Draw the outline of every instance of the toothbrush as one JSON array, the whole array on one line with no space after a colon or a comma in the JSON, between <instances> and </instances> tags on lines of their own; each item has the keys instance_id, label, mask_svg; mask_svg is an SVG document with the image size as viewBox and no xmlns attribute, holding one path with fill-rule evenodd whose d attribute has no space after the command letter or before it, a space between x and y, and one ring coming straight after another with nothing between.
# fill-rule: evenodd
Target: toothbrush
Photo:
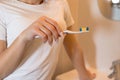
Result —
<instances>
[{"instance_id":1,"label":"toothbrush","mask_svg":"<svg viewBox=\"0 0 120 80\"><path fill-rule=\"evenodd\" d=\"M79 31L75 31L67 30L63 31L64 34L79 34L89 32L89 27L81 27ZM35 38L41 38L39 36L35 36Z\"/></svg>"},{"instance_id":2,"label":"toothbrush","mask_svg":"<svg viewBox=\"0 0 120 80\"><path fill-rule=\"evenodd\" d=\"M77 34L89 32L90 31L74 31L67 30L63 31L63 33L68 34Z\"/></svg>"},{"instance_id":3,"label":"toothbrush","mask_svg":"<svg viewBox=\"0 0 120 80\"><path fill-rule=\"evenodd\" d=\"M80 31L73 31L67 30L63 31L63 33L68 34L77 34L89 32L89 27L82 27L81 26Z\"/></svg>"}]
</instances>

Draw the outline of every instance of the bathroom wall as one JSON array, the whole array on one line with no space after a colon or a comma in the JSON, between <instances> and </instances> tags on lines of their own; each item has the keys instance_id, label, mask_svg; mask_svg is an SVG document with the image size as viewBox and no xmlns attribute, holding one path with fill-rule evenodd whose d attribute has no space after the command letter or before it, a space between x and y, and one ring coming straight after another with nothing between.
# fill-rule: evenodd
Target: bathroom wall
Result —
<instances>
[{"instance_id":1,"label":"bathroom wall","mask_svg":"<svg viewBox=\"0 0 120 80\"><path fill-rule=\"evenodd\" d=\"M104 15L110 18L112 14L111 15L112 12L111 7L110 3L111 5L111 0L98 0L98 5L102 8L100 8L102 12L103 14L104 12ZM109 2L108 3L108 1L109 1Z\"/></svg>"},{"instance_id":2,"label":"bathroom wall","mask_svg":"<svg viewBox=\"0 0 120 80\"><path fill-rule=\"evenodd\" d=\"M89 26L90 28L90 32L88 33L82 34L78 36L79 38L80 43L84 51L86 62L92 67L97 68L97 69L102 71L109 72L109 69L112 63L112 61L119 59L120 59L120 22L116 21L113 21L106 18L101 14L98 5L97 0L79 0L79 20L78 25L81 26Z\"/></svg>"},{"instance_id":3,"label":"bathroom wall","mask_svg":"<svg viewBox=\"0 0 120 80\"><path fill-rule=\"evenodd\" d=\"M80 44L84 52L84 54L85 60L87 65L93 68L95 68L101 71L108 73L110 72L109 68L111 67L112 63L112 61L119 59L120 59L120 22L116 21L113 21L105 18L100 12L98 6L97 0L68 0L72 13L73 16L75 21L74 29L77 30L82 26L88 26L90 28L90 32L88 33L81 34L79 35L75 35L78 37L79 41ZM63 52L61 52L60 57L60 59L57 67L56 74L57 75L63 72L65 72L72 69L73 68L71 63L63 48Z\"/></svg>"}]
</instances>

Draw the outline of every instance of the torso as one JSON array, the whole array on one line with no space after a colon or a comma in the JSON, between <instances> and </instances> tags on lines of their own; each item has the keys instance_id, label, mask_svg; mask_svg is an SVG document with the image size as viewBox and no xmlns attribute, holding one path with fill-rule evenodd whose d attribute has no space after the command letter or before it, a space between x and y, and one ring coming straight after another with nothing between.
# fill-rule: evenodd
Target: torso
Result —
<instances>
[{"instance_id":1,"label":"torso","mask_svg":"<svg viewBox=\"0 0 120 80\"><path fill-rule=\"evenodd\" d=\"M21 32L25 30L28 26L40 17L43 16L47 16L57 21L63 30L67 29L66 28L66 24L64 18L64 12L61 4L59 0L57 2L57 0L53 2L46 3L38 6L31 6L27 4L25 4L15 0L2 0L4 1L0 1L0 8L2 12L0 12L0 14L3 13L4 13L4 19L6 24L7 34L7 39L8 47L10 46L17 37L18 36L19 36ZM25 54L21 63L17 69L11 74L6 78L3 80L50 80L56 66L56 65L58 58L60 48L63 41L63 38L61 38L57 44L54 40L54 44L51 46L47 43L44 44L40 39L36 39L30 42L29 43L26 48L24 54Z\"/></svg>"}]
</instances>

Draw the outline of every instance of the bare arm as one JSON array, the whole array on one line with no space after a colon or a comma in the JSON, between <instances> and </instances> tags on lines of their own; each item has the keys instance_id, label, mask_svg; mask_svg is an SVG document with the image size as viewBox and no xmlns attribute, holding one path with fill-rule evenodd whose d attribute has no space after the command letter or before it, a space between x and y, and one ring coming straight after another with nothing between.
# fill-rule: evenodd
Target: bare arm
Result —
<instances>
[{"instance_id":1,"label":"bare arm","mask_svg":"<svg viewBox=\"0 0 120 80\"><path fill-rule=\"evenodd\" d=\"M6 44L7 46L6 41L4 41L0 40L0 53L6 49Z\"/></svg>"},{"instance_id":2,"label":"bare arm","mask_svg":"<svg viewBox=\"0 0 120 80\"><path fill-rule=\"evenodd\" d=\"M10 73L14 71L20 62L21 61L24 49L26 43L21 39L23 38L17 38L12 45L8 48L6 48L6 42L5 41L1 41L0 39L0 80L4 78L10 74Z\"/></svg>"},{"instance_id":3,"label":"bare arm","mask_svg":"<svg viewBox=\"0 0 120 80\"><path fill-rule=\"evenodd\" d=\"M60 36L61 30L57 23L53 20L47 17L44 16L40 18L30 25L27 29L22 32L12 44L8 49L6 46L6 42L1 40L0 41L0 80L6 77L15 70L20 63L22 59L24 53L24 49L28 41L32 40L36 37L34 36L39 36L41 40L42 38L43 42L49 42L47 43L52 44L54 38L56 41Z\"/></svg>"},{"instance_id":4,"label":"bare arm","mask_svg":"<svg viewBox=\"0 0 120 80\"><path fill-rule=\"evenodd\" d=\"M82 77L85 76L86 73L88 76L88 71L86 69L83 56L83 52L76 37L74 36L76 35L67 34L64 40L64 45L69 57L70 57L71 60L74 66L77 70L81 78L82 75ZM86 80L86 79L82 78L82 80ZM69 29L71 30L71 26ZM91 80L92 79L88 79L87 80Z\"/></svg>"}]
</instances>

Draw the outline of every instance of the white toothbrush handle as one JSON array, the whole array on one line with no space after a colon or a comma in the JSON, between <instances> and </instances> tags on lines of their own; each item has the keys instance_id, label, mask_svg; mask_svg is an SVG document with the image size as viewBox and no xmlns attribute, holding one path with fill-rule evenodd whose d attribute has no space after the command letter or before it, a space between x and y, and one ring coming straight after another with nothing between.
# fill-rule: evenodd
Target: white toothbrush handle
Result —
<instances>
[{"instance_id":1,"label":"white toothbrush handle","mask_svg":"<svg viewBox=\"0 0 120 80\"><path fill-rule=\"evenodd\" d=\"M88 32L90 31L74 31L66 30L62 32L65 34L79 34ZM35 38L41 38L39 36L35 36Z\"/></svg>"},{"instance_id":2,"label":"white toothbrush handle","mask_svg":"<svg viewBox=\"0 0 120 80\"><path fill-rule=\"evenodd\" d=\"M67 30L63 31L63 33L72 34L77 34L89 32L90 31L74 31Z\"/></svg>"}]
</instances>

